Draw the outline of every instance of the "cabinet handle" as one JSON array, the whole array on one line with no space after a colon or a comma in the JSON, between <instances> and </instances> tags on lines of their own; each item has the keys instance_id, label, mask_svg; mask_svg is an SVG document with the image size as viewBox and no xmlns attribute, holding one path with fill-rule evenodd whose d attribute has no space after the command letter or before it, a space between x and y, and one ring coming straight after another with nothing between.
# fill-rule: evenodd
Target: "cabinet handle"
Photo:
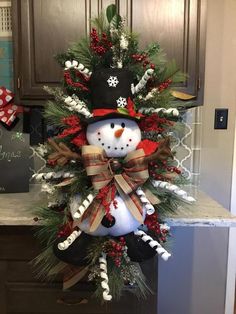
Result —
<instances>
[{"instance_id":1,"label":"cabinet handle","mask_svg":"<svg viewBox=\"0 0 236 314\"><path fill-rule=\"evenodd\" d=\"M70 299L66 300L66 299L62 297L56 300L58 301L55 301L59 304L63 304L69 306L73 306L77 305L86 304L88 303L88 299L86 298L81 298L80 300L76 299L77 300Z\"/></svg>"},{"instance_id":2,"label":"cabinet handle","mask_svg":"<svg viewBox=\"0 0 236 314\"><path fill-rule=\"evenodd\" d=\"M17 79L17 88L20 89L21 87L21 80L19 76Z\"/></svg>"}]
</instances>

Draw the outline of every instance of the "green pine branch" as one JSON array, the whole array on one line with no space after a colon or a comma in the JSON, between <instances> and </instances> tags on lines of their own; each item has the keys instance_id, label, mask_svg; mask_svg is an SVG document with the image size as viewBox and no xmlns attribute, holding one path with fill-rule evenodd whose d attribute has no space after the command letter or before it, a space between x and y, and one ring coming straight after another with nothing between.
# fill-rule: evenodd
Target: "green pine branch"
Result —
<instances>
[{"instance_id":1,"label":"green pine branch","mask_svg":"<svg viewBox=\"0 0 236 314\"><path fill-rule=\"evenodd\" d=\"M63 124L62 119L71 115L72 114L70 110L66 108L66 106L62 103L60 104L52 101L48 101L47 104L47 105L44 111L44 116L47 121L49 125L53 125L59 127L64 127L64 122Z\"/></svg>"}]
</instances>

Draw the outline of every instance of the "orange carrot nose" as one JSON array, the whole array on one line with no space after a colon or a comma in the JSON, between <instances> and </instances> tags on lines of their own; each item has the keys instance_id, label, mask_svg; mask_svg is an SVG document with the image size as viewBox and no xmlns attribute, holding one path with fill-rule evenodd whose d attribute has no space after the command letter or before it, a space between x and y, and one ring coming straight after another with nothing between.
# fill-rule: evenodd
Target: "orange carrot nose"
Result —
<instances>
[{"instance_id":1,"label":"orange carrot nose","mask_svg":"<svg viewBox=\"0 0 236 314\"><path fill-rule=\"evenodd\" d=\"M119 138L119 136L120 138L124 130L123 128L119 129L114 132L115 137Z\"/></svg>"}]
</instances>

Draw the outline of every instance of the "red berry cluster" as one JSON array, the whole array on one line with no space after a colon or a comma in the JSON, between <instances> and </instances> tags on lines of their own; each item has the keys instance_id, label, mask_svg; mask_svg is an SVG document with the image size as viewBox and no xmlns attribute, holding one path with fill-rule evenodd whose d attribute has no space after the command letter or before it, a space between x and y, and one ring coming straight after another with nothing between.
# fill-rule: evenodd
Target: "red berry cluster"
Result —
<instances>
[{"instance_id":1,"label":"red berry cluster","mask_svg":"<svg viewBox=\"0 0 236 314\"><path fill-rule=\"evenodd\" d=\"M154 232L158 237L160 241L165 242L168 234L168 230L159 228L161 227L158 221L158 217L156 213L155 213L151 215L147 215L145 220L144 223L150 231Z\"/></svg>"},{"instance_id":2,"label":"red berry cluster","mask_svg":"<svg viewBox=\"0 0 236 314\"><path fill-rule=\"evenodd\" d=\"M165 168L167 169L166 170L170 172L175 172L177 174L181 174L181 169L180 171L177 167L169 166Z\"/></svg>"},{"instance_id":3,"label":"red berry cluster","mask_svg":"<svg viewBox=\"0 0 236 314\"><path fill-rule=\"evenodd\" d=\"M149 163L150 167L150 175L154 178L158 180L166 180L167 178L160 173L156 172L159 170L161 171L166 170L168 172L174 173L174 172L179 175L180 173L181 175L181 170L178 168L174 166L167 166L167 162L166 161L162 161L162 163L153 161Z\"/></svg>"},{"instance_id":4,"label":"red berry cluster","mask_svg":"<svg viewBox=\"0 0 236 314\"><path fill-rule=\"evenodd\" d=\"M77 88L79 88L84 91L89 91L89 90L85 85L80 82L74 82L71 77L70 73L67 69L67 71L64 71L64 76L66 83L70 86Z\"/></svg>"},{"instance_id":5,"label":"red berry cluster","mask_svg":"<svg viewBox=\"0 0 236 314\"><path fill-rule=\"evenodd\" d=\"M58 238L64 237L68 237L71 234L73 229L72 224L73 224L72 222L68 222L67 224L62 226L57 235Z\"/></svg>"},{"instance_id":6,"label":"red berry cluster","mask_svg":"<svg viewBox=\"0 0 236 314\"><path fill-rule=\"evenodd\" d=\"M169 235L169 231L165 229L164 229L162 230L161 231L161 237L159 239L160 241L165 242L166 242L167 238L166 240L168 233Z\"/></svg>"},{"instance_id":7,"label":"red berry cluster","mask_svg":"<svg viewBox=\"0 0 236 314\"><path fill-rule=\"evenodd\" d=\"M151 63L148 59L147 55L145 54L134 54L130 56L136 61L137 62L143 63L142 64L144 68L148 65L150 65L150 68L155 69L155 64Z\"/></svg>"},{"instance_id":8,"label":"red berry cluster","mask_svg":"<svg viewBox=\"0 0 236 314\"><path fill-rule=\"evenodd\" d=\"M110 213L110 206L113 201L114 208L117 208L117 203L115 199L116 189L115 185L113 183L112 185L108 185L100 189L98 194L96 195L96 199L102 200L101 201L101 203L105 210L106 216L106 217L108 220L112 220L112 217ZM111 196L109 199L108 196L111 195Z\"/></svg>"},{"instance_id":9,"label":"red berry cluster","mask_svg":"<svg viewBox=\"0 0 236 314\"><path fill-rule=\"evenodd\" d=\"M165 177L162 175L155 172L155 171L151 169L149 172L150 172L150 176L155 179L158 180L167 181Z\"/></svg>"},{"instance_id":10,"label":"red berry cluster","mask_svg":"<svg viewBox=\"0 0 236 314\"><path fill-rule=\"evenodd\" d=\"M158 218L157 213L155 213L151 215L147 215L145 220L144 223L147 227L150 230L154 232L158 235L162 234L161 233L160 226L158 222Z\"/></svg>"},{"instance_id":11,"label":"red berry cluster","mask_svg":"<svg viewBox=\"0 0 236 314\"><path fill-rule=\"evenodd\" d=\"M171 81L173 80L169 79L159 85L158 90L160 92L164 90L169 87L169 85L173 82Z\"/></svg>"},{"instance_id":12,"label":"red berry cluster","mask_svg":"<svg viewBox=\"0 0 236 314\"><path fill-rule=\"evenodd\" d=\"M163 169L164 167L160 165L156 162L152 161L149 165L150 165L149 172L151 177L157 180L165 180L166 178L162 175L161 174L156 172L157 169Z\"/></svg>"},{"instance_id":13,"label":"red berry cluster","mask_svg":"<svg viewBox=\"0 0 236 314\"><path fill-rule=\"evenodd\" d=\"M98 31L94 28L92 28L90 35L91 40L90 47L96 54L101 55L105 54L112 46L112 44L108 39L106 33L102 33L102 35L100 39L97 32Z\"/></svg>"},{"instance_id":14,"label":"red berry cluster","mask_svg":"<svg viewBox=\"0 0 236 314\"><path fill-rule=\"evenodd\" d=\"M108 241L105 249L108 256L112 258L114 262L117 267L120 267L121 263L121 260L123 255L124 249L125 251L126 242L124 237L120 237L119 242L117 242L114 240L110 240Z\"/></svg>"},{"instance_id":15,"label":"red berry cluster","mask_svg":"<svg viewBox=\"0 0 236 314\"><path fill-rule=\"evenodd\" d=\"M48 159L47 161L47 165L51 167L55 167L57 165L57 161L54 159Z\"/></svg>"}]
</instances>

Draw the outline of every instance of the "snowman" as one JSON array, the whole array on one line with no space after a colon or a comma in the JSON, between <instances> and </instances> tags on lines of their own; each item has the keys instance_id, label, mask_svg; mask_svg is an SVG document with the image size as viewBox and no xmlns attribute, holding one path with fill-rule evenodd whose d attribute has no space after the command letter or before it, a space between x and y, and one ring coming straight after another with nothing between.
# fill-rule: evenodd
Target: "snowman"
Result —
<instances>
[{"instance_id":1,"label":"snowman","mask_svg":"<svg viewBox=\"0 0 236 314\"><path fill-rule=\"evenodd\" d=\"M139 128L137 122L122 117L120 118L110 118L93 123L87 127L87 139L89 144L103 148L108 158L119 158L124 157L129 153L135 150L141 139L141 133ZM120 197L118 192L114 199L116 207L112 203L110 206L110 220L105 217L103 219L100 226L93 232L89 232L89 218L79 224L79 228L83 231L91 234L95 236L106 236L104 235L118 236L125 235L135 230L140 226L140 222L135 219L126 206L121 196ZM145 217L145 213L143 210L143 220Z\"/></svg>"},{"instance_id":2,"label":"snowman","mask_svg":"<svg viewBox=\"0 0 236 314\"><path fill-rule=\"evenodd\" d=\"M88 210L92 208L95 200L93 195L87 199L84 212L78 211L78 206L82 201L79 193L71 200L70 207L71 214L74 220L74 224L77 228L68 239L59 239L54 246L54 253L60 259L70 263L78 265L83 264L80 257L83 256L86 244L90 241L93 236L125 237L127 245L133 248L142 250L144 255L133 256L133 260L140 261L155 255L156 251L151 248L148 244L141 241L134 233L144 222L145 218L148 213L147 209L139 198L139 210L132 210L127 203L126 196L117 184L121 178L122 166L122 161L136 153L138 144L141 142L141 132L138 123L141 114L135 112L133 101L133 95L134 89L132 73L128 70L122 69L107 68L101 69L93 73L90 80L90 85L93 109L93 116L87 120L87 124L86 136L88 144L82 148L82 156L85 160L84 165L88 175L90 175L89 170L92 166L99 177L99 170L100 164L98 160L92 161L90 165L85 165L89 156L94 157L95 153L100 152L106 161L105 167L105 171L112 172L113 176L110 182L117 180L115 186L114 195L112 199L109 203L109 211L108 216L104 211L96 216L97 222L95 227L91 228L91 216L94 216L93 212ZM144 172L146 176L145 182L148 176L148 163L145 167L136 173L137 179L134 183L139 182L140 173ZM149 214L154 212L153 206L149 203ZM138 201L138 197L135 193L139 185L138 183L133 193ZM139 150L139 154L144 154L143 150ZM101 177L95 183L99 185ZM123 182L124 185L128 182Z\"/></svg>"}]
</instances>

